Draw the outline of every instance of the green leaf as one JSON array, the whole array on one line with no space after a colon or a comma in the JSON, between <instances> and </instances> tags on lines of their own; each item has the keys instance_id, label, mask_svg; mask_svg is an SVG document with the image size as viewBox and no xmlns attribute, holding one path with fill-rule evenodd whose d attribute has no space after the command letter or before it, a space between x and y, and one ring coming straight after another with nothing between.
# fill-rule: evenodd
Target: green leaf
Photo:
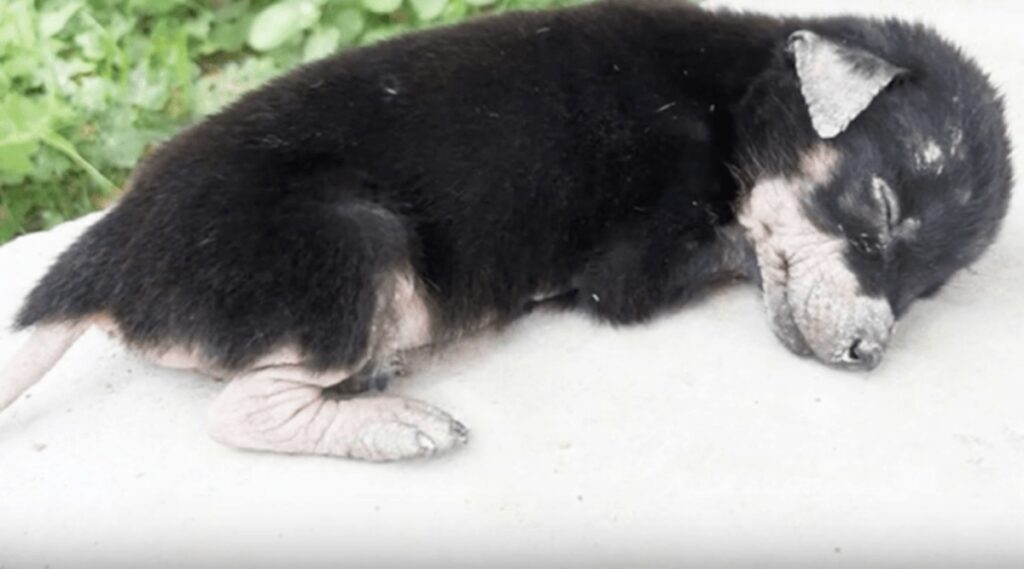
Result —
<instances>
[{"instance_id":1,"label":"green leaf","mask_svg":"<svg viewBox=\"0 0 1024 569\"><path fill-rule=\"evenodd\" d=\"M496 3L497 0L464 0L467 4L478 7L490 6Z\"/></svg>"},{"instance_id":2,"label":"green leaf","mask_svg":"<svg viewBox=\"0 0 1024 569\"><path fill-rule=\"evenodd\" d=\"M34 46L35 40L32 3L24 0L3 0L0 4L0 46L12 45L30 49Z\"/></svg>"},{"instance_id":3,"label":"green leaf","mask_svg":"<svg viewBox=\"0 0 1024 569\"><path fill-rule=\"evenodd\" d=\"M203 116L217 111L238 98L242 93L257 87L277 74L279 70L274 65L271 60L264 58L250 58L238 63L231 63L214 73L207 74L197 82L194 112L196 116Z\"/></svg>"},{"instance_id":4,"label":"green leaf","mask_svg":"<svg viewBox=\"0 0 1024 569\"><path fill-rule=\"evenodd\" d=\"M83 158L72 143L58 134L50 132L43 135L40 139L49 146L63 153L91 177L101 191L108 193L117 189L115 185L107 178L93 165Z\"/></svg>"},{"instance_id":5,"label":"green leaf","mask_svg":"<svg viewBox=\"0 0 1024 569\"><path fill-rule=\"evenodd\" d=\"M33 206L32 202L26 194L24 186L14 188L5 195L0 193L0 198L3 198L4 204L10 217L16 220L23 220Z\"/></svg>"},{"instance_id":6,"label":"green leaf","mask_svg":"<svg viewBox=\"0 0 1024 569\"><path fill-rule=\"evenodd\" d=\"M311 61L325 57L333 53L337 48L339 44L341 33L335 28L315 30L306 41L303 56L303 61Z\"/></svg>"},{"instance_id":7,"label":"green leaf","mask_svg":"<svg viewBox=\"0 0 1024 569\"><path fill-rule=\"evenodd\" d=\"M437 18L443 14L449 0L409 0L418 17L422 20L432 20Z\"/></svg>"},{"instance_id":8,"label":"green leaf","mask_svg":"<svg viewBox=\"0 0 1024 569\"><path fill-rule=\"evenodd\" d=\"M126 114L122 114L114 118L112 123L105 125L100 134L100 143L98 149L98 157L105 163L120 168L128 169L135 166L138 160L150 144L160 138L160 133L147 129L140 128L132 123L131 118Z\"/></svg>"},{"instance_id":9,"label":"green leaf","mask_svg":"<svg viewBox=\"0 0 1024 569\"><path fill-rule=\"evenodd\" d=\"M18 232L21 225L20 220L9 214L6 208L0 205L0 244L14 237Z\"/></svg>"},{"instance_id":10,"label":"green leaf","mask_svg":"<svg viewBox=\"0 0 1024 569\"><path fill-rule=\"evenodd\" d=\"M373 29L368 32L363 36L361 41L365 44L371 44L391 38L409 30L409 26L402 24L395 24L384 26Z\"/></svg>"},{"instance_id":11,"label":"green leaf","mask_svg":"<svg viewBox=\"0 0 1024 569\"><path fill-rule=\"evenodd\" d=\"M233 52L241 50L246 43L248 32L255 17L247 0L237 0L220 5L213 13L212 31L200 47L200 53L206 55L222 51L227 52Z\"/></svg>"},{"instance_id":12,"label":"green leaf","mask_svg":"<svg viewBox=\"0 0 1024 569\"><path fill-rule=\"evenodd\" d=\"M38 141L33 139L25 141L4 143L0 142L0 171L16 179L32 173L34 168L33 167L32 157L38 149L39 145Z\"/></svg>"},{"instance_id":13,"label":"green leaf","mask_svg":"<svg viewBox=\"0 0 1024 569\"><path fill-rule=\"evenodd\" d=\"M443 21L449 23L457 22L462 20L469 14L469 9L463 1L459 0L450 2L447 6L443 16Z\"/></svg>"},{"instance_id":14,"label":"green leaf","mask_svg":"<svg viewBox=\"0 0 1024 569\"><path fill-rule=\"evenodd\" d=\"M164 108L171 94L169 77L167 69L151 70L146 65L140 65L132 71L129 86L124 95L127 101L136 106L152 110L159 110Z\"/></svg>"},{"instance_id":15,"label":"green leaf","mask_svg":"<svg viewBox=\"0 0 1024 569\"><path fill-rule=\"evenodd\" d=\"M65 155L51 148L43 147L40 151L35 154L32 176L34 179L41 180L51 179L58 180L74 166L73 162Z\"/></svg>"},{"instance_id":16,"label":"green leaf","mask_svg":"<svg viewBox=\"0 0 1024 569\"><path fill-rule=\"evenodd\" d=\"M41 214L44 229L49 229L65 221L67 219L59 213L52 210L44 210Z\"/></svg>"},{"instance_id":17,"label":"green leaf","mask_svg":"<svg viewBox=\"0 0 1024 569\"><path fill-rule=\"evenodd\" d=\"M39 22L40 30L44 37L53 37L62 31L70 19L78 10L82 6L82 2L71 2L55 10L47 11L40 14Z\"/></svg>"},{"instance_id":18,"label":"green leaf","mask_svg":"<svg viewBox=\"0 0 1024 569\"><path fill-rule=\"evenodd\" d=\"M201 51L204 54L209 54L217 52L225 52L238 51L246 44L248 31L250 28L250 21L244 19L237 21L221 24L215 26L206 43L202 46Z\"/></svg>"},{"instance_id":19,"label":"green leaf","mask_svg":"<svg viewBox=\"0 0 1024 569\"><path fill-rule=\"evenodd\" d=\"M187 4L189 0L130 0L126 3L134 11L144 14L160 15L169 13L175 10L179 6Z\"/></svg>"},{"instance_id":20,"label":"green leaf","mask_svg":"<svg viewBox=\"0 0 1024 569\"><path fill-rule=\"evenodd\" d=\"M110 83L94 76L84 77L78 84L72 96L72 103L76 106L81 109L92 111L99 111L105 108L108 100L108 91Z\"/></svg>"},{"instance_id":21,"label":"green leaf","mask_svg":"<svg viewBox=\"0 0 1024 569\"><path fill-rule=\"evenodd\" d=\"M84 58L95 61L103 59L105 52L101 30L91 29L93 30L87 30L75 35L74 40L80 51L80 53Z\"/></svg>"},{"instance_id":22,"label":"green leaf","mask_svg":"<svg viewBox=\"0 0 1024 569\"><path fill-rule=\"evenodd\" d=\"M269 51L275 49L296 36L315 22L319 17L319 8L316 3L310 0L284 0L268 7L258 14L249 28L248 42L251 47L258 51Z\"/></svg>"},{"instance_id":23,"label":"green leaf","mask_svg":"<svg viewBox=\"0 0 1024 569\"><path fill-rule=\"evenodd\" d=\"M14 93L10 93L0 101L0 142L14 138L36 138L47 129L51 119L51 115L47 105L43 102Z\"/></svg>"},{"instance_id":24,"label":"green leaf","mask_svg":"<svg viewBox=\"0 0 1024 569\"><path fill-rule=\"evenodd\" d=\"M402 4L402 0L361 0L363 7L369 11L378 14L389 14L399 9Z\"/></svg>"},{"instance_id":25,"label":"green leaf","mask_svg":"<svg viewBox=\"0 0 1024 569\"><path fill-rule=\"evenodd\" d=\"M364 30L366 23L366 19L362 11L357 9L346 9L339 11L333 20L333 26L339 33L339 44L348 45L354 42Z\"/></svg>"},{"instance_id":26,"label":"green leaf","mask_svg":"<svg viewBox=\"0 0 1024 569\"><path fill-rule=\"evenodd\" d=\"M63 93L67 93L74 90L75 81L78 76L86 76L85 79L93 79L99 81L108 82L105 78L98 77L94 74L98 64L94 61L89 61L75 57L69 57L54 62L53 71L57 82Z\"/></svg>"},{"instance_id":27,"label":"green leaf","mask_svg":"<svg viewBox=\"0 0 1024 569\"><path fill-rule=\"evenodd\" d=\"M213 15L208 12L204 12L184 22L182 28L188 36L198 38L204 38L209 36L213 22Z\"/></svg>"}]
</instances>

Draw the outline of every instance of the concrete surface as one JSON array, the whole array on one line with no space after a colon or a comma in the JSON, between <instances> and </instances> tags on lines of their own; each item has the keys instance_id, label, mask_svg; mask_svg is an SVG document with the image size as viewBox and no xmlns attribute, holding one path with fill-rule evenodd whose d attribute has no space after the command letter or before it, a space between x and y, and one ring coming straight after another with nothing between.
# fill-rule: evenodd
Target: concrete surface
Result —
<instances>
[{"instance_id":1,"label":"concrete surface","mask_svg":"<svg viewBox=\"0 0 1024 569\"><path fill-rule=\"evenodd\" d=\"M754 289L736 286L649 326L614 331L573 315L538 314L499 334L487 334L423 364L421 372L393 389L441 405L473 429L471 446L437 461L389 465L244 453L216 445L204 433L204 410L221 386L194 375L157 369L126 354L96 332L86 336L45 380L0 417L0 567L299 565L373 566L648 566L652 565L862 567L914 562L913 566L1023 566L1024 554L1024 347L1024 211L1015 204L1000 241L974 269L961 275L934 300L922 302L906 318L884 366L869 376L834 371L790 355L770 334ZM1024 141L1024 40L1018 2L858 0L840 8L809 0L734 0L729 5L805 13L856 11L921 17L964 45L1006 90L1015 139ZM47 265L93 218L87 218L0 247L0 321L8 322L25 293ZM0 362L5 361L25 338L0 334Z\"/></svg>"}]
</instances>

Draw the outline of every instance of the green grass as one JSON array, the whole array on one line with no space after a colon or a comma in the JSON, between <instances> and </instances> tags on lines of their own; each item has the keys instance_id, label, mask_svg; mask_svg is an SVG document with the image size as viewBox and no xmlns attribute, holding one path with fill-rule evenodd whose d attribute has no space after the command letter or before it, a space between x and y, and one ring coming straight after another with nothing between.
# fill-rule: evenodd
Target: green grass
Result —
<instances>
[{"instance_id":1,"label":"green grass","mask_svg":"<svg viewBox=\"0 0 1024 569\"><path fill-rule=\"evenodd\" d=\"M416 28L459 21L483 12L573 4L581 0L0 0L0 244L25 232L46 228L104 206L117 196L133 165L151 148L183 127L224 106L242 93L299 64L353 46L371 43Z\"/></svg>"}]
</instances>

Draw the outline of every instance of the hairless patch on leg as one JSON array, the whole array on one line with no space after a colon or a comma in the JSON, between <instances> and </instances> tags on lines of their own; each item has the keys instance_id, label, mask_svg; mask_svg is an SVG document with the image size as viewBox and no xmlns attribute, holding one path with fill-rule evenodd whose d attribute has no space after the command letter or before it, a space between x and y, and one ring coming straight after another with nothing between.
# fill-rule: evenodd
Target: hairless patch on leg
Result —
<instances>
[{"instance_id":1,"label":"hairless patch on leg","mask_svg":"<svg viewBox=\"0 0 1024 569\"><path fill-rule=\"evenodd\" d=\"M307 356L295 345L286 345L264 355L243 371L224 370L211 365L197 347L182 345L136 348L141 355L160 366L198 371L211 376L231 378L230 383L214 402L209 413L209 431L212 438L227 445L253 450L326 455L381 461L427 456L448 450L467 441L468 430L443 411L424 403L398 397L368 397L340 400L325 390L362 376L377 377L382 373L392 373L399 366L402 352L428 345L433 339L429 302L409 267L385 272L377 282L377 306L366 355L342 369L317 372L307 368ZM98 315L90 321L117 338L122 337L113 319Z\"/></svg>"},{"instance_id":2,"label":"hairless patch on leg","mask_svg":"<svg viewBox=\"0 0 1024 569\"><path fill-rule=\"evenodd\" d=\"M378 306L371 333L374 351L386 356L400 351L420 347L428 344L433 340L432 321L428 301L411 268L403 267L386 275L378 285Z\"/></svg>"},{"instance_id":3,"label":"hairless patch on leg","mask_svg":"<svg viewBox=\"0 0 1024 569\"><path fill-rule=\"evenodd\" d=\"M411 269L403 269L386 274L379 282L377 312L371 329L370 350L361 361L355 362L347 369L316 373L304 367L301 354L288 351L276 354L275 365L236 376L214 403L210 413L210 433L213 438L228 445L255 450L329 455L376 461L385 461L427 456L450 449L467 441L468 430L443 411L424 403L397 397L367 397L337 400L324 390L359 377L377 377L379 373L386 373L403 351L427 345L433 338L428 301L418 286Z\"/></svg>"},{"instance_id":4,"label":"hairless patch on leg","mask_svg":"<svg viewBox=\"0 0 1024 569\"><path fill-rule=\"evenodd\" d=\"M26 343L0 371L0 412L4 409L40 379L60 358L83 333L89 327L87 322L59 323L41 325L31 336Z\"/></svg>"},{"instance_id":5,"label":"hairless patch on leg","mask_svg":"<svg viewBox=\"0 0 1024 569\"><path fill-rule=\"evenodd\" d=\"M209 432L212 438L226 445L250 450L325 455L375 461L388 461L428 456L454 448L468 441L468 430L446 413L425 403L398 397L368 397L342 400L328 397L323 390L347 379L352 373L342 370L319 374L300 366L283 365L264 369L235 378L214 402L209 414Z\"/></svg>"}]
</instances>

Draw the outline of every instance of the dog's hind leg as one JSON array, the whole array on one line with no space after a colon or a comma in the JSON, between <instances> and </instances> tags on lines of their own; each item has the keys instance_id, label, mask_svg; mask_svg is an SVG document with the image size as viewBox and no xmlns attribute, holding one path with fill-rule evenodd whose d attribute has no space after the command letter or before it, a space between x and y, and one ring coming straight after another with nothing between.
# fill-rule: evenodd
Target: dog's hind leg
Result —
<instances>
[{"instance_id":1,"label":"dog's hind leg","mask_svg":"<svg viewBox=\"0 0 1024 569\"><path fill-rule=\"evenodd\" d=\"M279 365L256 370L234 379L214 403L210 413L210 434L216 440L227 445L250 450L326 455L376 461L388 461L428 456L448 450L466 442L468 430L443 411L424 403L399 397L387 396L341 399L329 397L324 390L349 378L352 374L345 372L314 373L299 365Z\"/></svg>"},{"instance_id":2,"label":"dog's hind leg","mask_svg":"<svg viewBox=\"0 0 1024 569\"><path fill-rule=\"evenodd\" d=\"M254 450L327 455L377 461L385 461L427 456L448 450L467 441L467 429L446 413L425 403L392 396L340 398L344 384L370 374L383 373L396 354L431 343L430 318L424 297L418 291L410 270L390 272L387 278L378 279L378 301L373 325L369 353L345 368L319 373L310 370L304 363L302 353L283 349L257 363L255 367L234 378L214 403L210 415L210 433L214 439L231 446Z\"/></svg>"}]
</instances>

